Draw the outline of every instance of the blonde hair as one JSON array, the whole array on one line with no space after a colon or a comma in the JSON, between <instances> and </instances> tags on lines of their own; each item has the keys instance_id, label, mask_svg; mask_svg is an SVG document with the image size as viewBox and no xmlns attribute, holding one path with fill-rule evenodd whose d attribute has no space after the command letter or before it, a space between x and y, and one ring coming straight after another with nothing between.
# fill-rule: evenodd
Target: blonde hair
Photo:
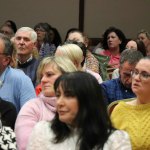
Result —
<instances>
[{"instance_id":1,"label":"blonde hair","mask_svg":"<svg viewBox=\"0 0 150 150\"><path fill-rule=\"evenodd\" d=\"M81 49L78 45L74 44L65 44L61 46L59 46L57 47L56 54L54 55L58 55L61 56L59 55L67 57L78 67L81 66L81 62L83 61L83 53Z\"/></svg>"},{"instance_id":2,"label":"blonde hair","mask_svg":"<svg viewBox=\"0 0 150 150\"><path fill-rule=\"evenodd\" d=\"M143 33L143 35L144 33L149 40L150 40L150 33L144 29L141 29L138 33L138 35Z\"/></svg>"},{"instance_id":3,"label":"blonde hair","mask_svg":"<svg viewBox=\"0 0 150 150\"><path fill-rule=\"evenodd\" d=\"M42 75L43 69L46 67L44 66L50 65L54 68L56 68L63 74L67 72L72 72L77 71L77 69L70 59L66 58L68 57L50 56L52 57L45 57L40 63L38 67L37 74L37 78L39 83L42 77Z\"/></svg>"}]
</instances>

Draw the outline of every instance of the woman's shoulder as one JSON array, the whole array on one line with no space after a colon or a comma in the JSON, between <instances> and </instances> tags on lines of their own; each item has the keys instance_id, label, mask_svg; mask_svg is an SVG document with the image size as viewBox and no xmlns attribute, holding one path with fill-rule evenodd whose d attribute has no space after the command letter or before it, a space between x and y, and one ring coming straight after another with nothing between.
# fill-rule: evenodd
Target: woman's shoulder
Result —
<instances>
[{"instance_id":1,"label":"woman's shoulder","mask_svg":"<svg viewBox=\"0 0 150 150\"><path fill-rule=\"evenodd\" d=\"M109 138L109 139L113 139L122 138L120 137L125 138L129 138L128 133L126 131L120 130L117 130L113 131Z\"/></svg>"},{"instance_id":2,"label":"woman's shoulder","mask_svg":"<svg viewBox=\"0 0 150 150\"><path fill-rule=\"evenodd\" d=\"M25 115L27 113L32 113L33 109L35 111L40 108L40 105L42 105L42 102L39 97L37 97L32 99L31 99L24 104L19 113L19 115Z\"/></svg>"},{"instance_id":3,"label":"woman's shoulder","mask_svg":"<svg viewBox=\"0 0 150 150\"><path fill-rule=\"evenodd\" d=\"M108 149L117 150L129 150L133 149L131 147L130 139L128 133L122 130L115 130L109 137L105 145L104 146L104 150Z\"/></svg>"},{"instance_id":4,"label":"woman's shoulder","mask_svg":"<svg viewBox=\"0 0 150 150\"><path fill-rule=\"evenodd\" d=\"M52 132L50 131L51 129L51 122L49 121L40 121L34 126L33 131L34 135L41 135L41 137L49 137Z\"/></svg>"},{"instance_id":5,"label":"woman's shoulder","mask_svg":"<svg viewBox=\"0 0 150 150\"><path fill-rule=\"evenodd\" d=\"M46 120L38 122L35 126L35 129L42 129L43 131L43 127L45 130L46 128L50 128L51 124L51 122L49 121L44 121Z\"/></svg>"},{"instance_id":6,"label":"woman's shoulder","mask_svg":"<svg viewBox=\"0 0 150 150\"><path fill-rule=\"evenodd\" d=\"M33 131L33 135L36 137L38 135L42 136L40 137L42 138L46 139L44 140L53 138L53 136L54 136L52 131L51 128L51 121L41 121L39 122L34 126Z\"/></svg>"}]
</instances>

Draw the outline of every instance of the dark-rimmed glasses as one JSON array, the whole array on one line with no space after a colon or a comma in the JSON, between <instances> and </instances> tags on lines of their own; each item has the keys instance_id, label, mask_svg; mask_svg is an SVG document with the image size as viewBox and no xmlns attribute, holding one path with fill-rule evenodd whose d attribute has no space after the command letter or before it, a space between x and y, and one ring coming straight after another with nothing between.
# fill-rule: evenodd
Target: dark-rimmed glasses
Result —
<instances>
[{"instance_id":1,"label":"dark-rimmed glasses","mask_svg":"<svg viewBox=\"0 0 150 150\"><path fill-rule=\"evenodd\" d=\"M140 72L137 70L133 70L135 71L131 71L131 74L133 78L137 76L138 75L140 76L138 77L142 80L148 80L146 79L150 78L150 73L144 71Z\"/></svg>"}]
</instances>

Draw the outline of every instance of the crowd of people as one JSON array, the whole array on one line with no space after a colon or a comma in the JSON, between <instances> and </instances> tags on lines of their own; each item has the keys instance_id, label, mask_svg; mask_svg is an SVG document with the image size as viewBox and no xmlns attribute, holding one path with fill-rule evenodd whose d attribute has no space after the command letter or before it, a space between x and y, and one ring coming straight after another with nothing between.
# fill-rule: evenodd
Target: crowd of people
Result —
<instances>
[{"instance_id":1,"label":"crowd of people","mask_svg":"<svg viewBox=\"0 0 150 150\"><path fill-rule=\"evenodd\" d=\"M78 150L150 150L150 90L150 35L148 31L142 29L134 39L127 38L122 30L116 27L108 27L102 36L102 40L95 49L90 46L90 40L87 35L77 28L72 28L68 29L64 42L62 40L57 28L53 27L48 23L41 22L36 24L33 28L29 27L24 27L18 28L15 22L11 20L6 20L0 27L0 117L0 149L11 150Z\"/></svg>"}]
</instances>

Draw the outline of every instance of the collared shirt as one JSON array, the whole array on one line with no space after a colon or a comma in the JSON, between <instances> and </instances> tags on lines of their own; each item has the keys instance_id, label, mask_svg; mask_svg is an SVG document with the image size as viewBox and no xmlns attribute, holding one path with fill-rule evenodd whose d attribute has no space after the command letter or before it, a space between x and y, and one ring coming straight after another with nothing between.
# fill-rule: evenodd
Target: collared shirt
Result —
<instances>
[{"instance_id":1,"label":"collared shirt","mask_svg":"<svg viewBox=\"0 0 150 150\"><path fill-rule=\"evenodd\" d=\"M22 63L19 59L17 59L18 63L22 65L23 64L25 64L29 62L33 59L33 58L32 54L26 61Z\"/></svg>"},{"instance_id":2,"label":"collared shirt","mask_svg":"<svg viewBox=\"0 0 150 150\"><path fill-rule=\"evenodd\" d=\"M104 94L106 102L109 104L114 101L119 100L130 98L136 97L132 90L130 89L128 89L121 83L120 78L115 79L109 80L108 80L104 82L101 84Z\"/></svg>"},{"instance_id":3,"label":"collared shirt","mask_svg":"<svg viewBox=\"0 0 150 150\"><path fill-rule=\"evenodd\" d=\"M32 83L30 78L24 74L24 72L18 69L10 68L12 67L7 67L5 71L3 72L5 75L3 79L3 83L0 89L0 97L4 100L11 102L16 106L17 111L18 113L20 109L24 104L26 102L32 98L36 97L35 91ZM2 75L3 77L3 74Z\"/></svg>"}]
</instances>

